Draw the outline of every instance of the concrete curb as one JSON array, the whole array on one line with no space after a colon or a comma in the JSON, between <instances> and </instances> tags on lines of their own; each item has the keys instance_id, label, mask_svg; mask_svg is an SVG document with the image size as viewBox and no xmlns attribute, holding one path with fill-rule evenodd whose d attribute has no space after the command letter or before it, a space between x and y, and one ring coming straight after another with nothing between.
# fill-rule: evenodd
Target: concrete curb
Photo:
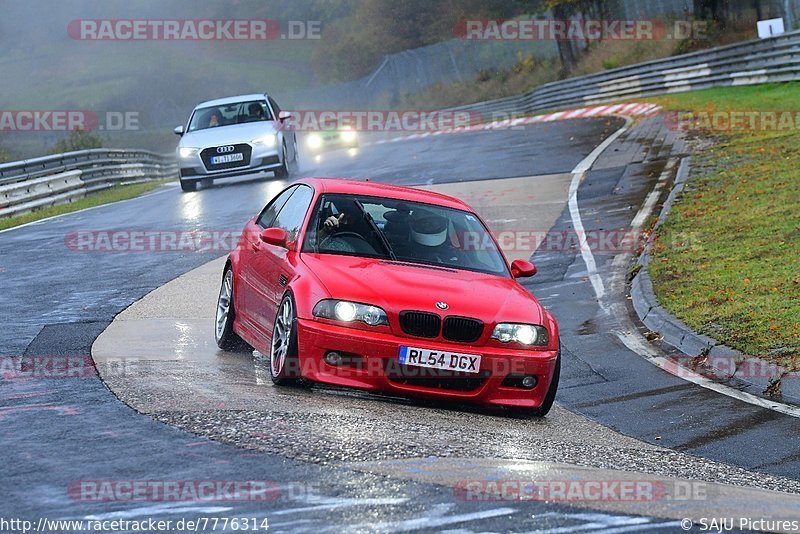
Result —
<instances>
[{"instance_id":1,"label":"concrete curb","mask_svg":"<svg viewBox=\"0 0 800 534\"><path fill-rule=\"evenodd\" d=\"M696 332L663 308L657 300L648 268L651 257L652 241L649 241L637 262L640 268L632 281L630 290L633 306L639 318L651 331L659 333L666 343L675 347L689 357L675 360L676 366L688 372L693 372L748 393L770 400L800 405L800 373L787 374L786 369L762 359L746 355L737 350L720 343L710 337ZM664 204L654 228L654 233L664 222L678 194L683 190L689 175L690 161L689 157L681 160L673 188ZM780 380L781 398L767 396L766 391L776 380Z\"/></svg>"}]
</instances>

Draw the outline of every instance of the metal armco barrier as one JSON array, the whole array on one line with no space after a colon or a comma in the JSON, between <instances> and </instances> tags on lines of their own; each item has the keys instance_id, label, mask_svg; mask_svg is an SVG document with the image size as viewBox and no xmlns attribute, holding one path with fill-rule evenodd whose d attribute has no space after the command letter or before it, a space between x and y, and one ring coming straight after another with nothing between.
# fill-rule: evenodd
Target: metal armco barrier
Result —
<instances>
[{"instance_id":1,"label":"metal armco barrier","mask_svg":"<svg viewBox=\"0 0 800 534\"><path fill-rule=\"evenodd\" d=\"M485 116L527 114L541 111L596 104L611 101L709 88L800 80L800 30L771 38L748 41L711 49L638 64L542 85L523 95L452 108L479 112Z\"/></svg>"},{"instance_id":2,"label":"metal armco barrier","mask_svg":"<svg viewBox=\"0 0 800 534\"><path fill-rule=\"evenodd\" d=\"M142 150L92 149L37 158L4 164L0 164L0 218L22 214L44 207L71 202L91 193L122 184L176 178L178 174L176 162L173 155L164 155Z\"/></svg>"}]
</instances>

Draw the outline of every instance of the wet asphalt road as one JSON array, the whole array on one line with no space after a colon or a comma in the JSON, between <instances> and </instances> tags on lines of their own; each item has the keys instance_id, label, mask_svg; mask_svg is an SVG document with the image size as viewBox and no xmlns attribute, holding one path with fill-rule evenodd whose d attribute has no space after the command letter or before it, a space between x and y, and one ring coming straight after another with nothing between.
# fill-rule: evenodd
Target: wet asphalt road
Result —
<instances>
[{"instance_id":1,"label":"wet asphalt road","mask_svg":"<svg viewBox=\"0 0 800 534\"><path fill-rule=\"evenodd\" d=\"M1 447L10 453L3 477L13 488L0 505L2 516L80 517L126 508L71 500L64 489L74 479L267 479L283 483L317 481L308 491L320 496L313 509L303 513L302 524L284 526L323 530L323 526L361 524L365 519L403 521L449 516L439 526L468 524L471 529L499 530L575 526L592 520L620 526L625 519L579 516L574 509L540 504L488 505L455 501L448 489L354 473L341 467L316 465L243 450L197 438L137 414L115 399L97 378L78 380L5 380L0 391ZM4 276L0 310L5 332L0 345L0 355L88 355L92 341L119 311L172 278L214 258L214 254L147 253L97 254L72 252L65 247L64 236L71 230L102 229L201 229L238 230L280 186L266 179L226 184L183 196L175 186L144 198L92 210L0 234L0 271ZM559 402L637 438L775 474L800 478L799 455L790 441L770 439L773 435L796 436L797 422L698 389L662 373L606 335L588 284L582 277L580 258L567 254L534 256L540 272L530 286L561 321L567 354ZM326 158L318 165L306 162L304 174L366 176L397 183L416 184L569 172L619 121L605 119L545 124L521 131L472 133L363 148L355 158ZM605 214L610 201L635 206L653 185L653 176L623 169L592 173L579 192L585 209L598 208L595 224L625 224L637 210L622 212L610 219ZM242 514L268 515L274 527L283 513L300 506L286 497L272 503L241 503L200 510L165 504L141 507L139 515ZM286 515L285 522L297 521L297 512ZM629 189L619 196L620 182ZM558 224L569 225L566 213Z\"/></svg>"}]
</instances>

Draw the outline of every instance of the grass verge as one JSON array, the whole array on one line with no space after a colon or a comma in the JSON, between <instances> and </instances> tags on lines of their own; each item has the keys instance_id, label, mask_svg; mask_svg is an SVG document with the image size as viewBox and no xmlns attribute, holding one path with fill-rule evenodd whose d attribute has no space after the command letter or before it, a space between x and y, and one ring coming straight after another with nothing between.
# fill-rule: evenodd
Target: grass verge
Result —
<instances>
[{"instance_id":1,"label":"grass verge","mask_svg":"<svg viewBox=\"0 0 800 534\"><path fill-rule=\"evenodd\" d=\"M87 208L137 197L173 180L167 180L125 185L119 185L90 195L70 203L40 209L27 214L0 219L0 231L53 216L69 213Z\"/></svg>"},{"instance_id":2,"label":"grass verge","mask_svg":"<svg viewBox=\"0 0 800 534\"><path fill-rule=\"evenodd\" d=\"M692 111L702 124L705 117L730 117L730 111L768 112L757 117L793 117L793 122L779 120L775 125L757 119L752 129L749 120L734 132L721 121L697 132L701 137L713 139L714 143L694 156L690 179L657 236L650 270L658 299L664 307L694 329L748 354L770 360L792 369L800 369L800 182L797 175L797 163L800 159L800 83L787 83L698 91L657 99L666 110Z\"/></svg>"}]
</instances>

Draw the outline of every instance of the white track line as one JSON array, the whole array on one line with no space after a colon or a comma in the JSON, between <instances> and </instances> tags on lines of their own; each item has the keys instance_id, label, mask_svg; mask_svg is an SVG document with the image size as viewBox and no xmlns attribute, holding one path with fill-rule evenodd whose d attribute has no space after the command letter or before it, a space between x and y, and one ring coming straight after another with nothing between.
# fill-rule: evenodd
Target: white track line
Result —
<instances>
[{"instance_id":1,"label":"white track line","mask_svg":"<svg viewBox=\"0 0 800 534\"><path fill-rule=\"evenodd\" d=\"M711 380L688 369L675 370L675 363L659 354L638 331L628 315L627 310L608 303L605 298L606 290L602 279L597 271L595 259L586 239L577 199L578 188L583 177L606 148L625 132L632 122L631 118L626 118L626 124L609 137L573 169L569 193L569 208L574 230L579 237L581 254L600 307L604 312L613 316L619 321L620 330L613 332L627 348L668 373L699 386L752 405L771 410L787 415L800 418L800 408L778 402L765 399ZM633 230L638 229L650 215L675 164L673 159L662 173L654 189L649 195L632 221ZM614 260L618 269L627 259L627 255L620 255Z\"/></svg>"},{"instance_id":2,"label":"white track line","mask_svg":"<svg viewBox=\"0 0 800 534\"><path fill-rule=\"evenodd\" d=\"M640 209L632 221L630 226L634 230L640 230L652 212L654 207L660 196L662 191L666 184L677 162L677 158L670 158L660 176L653 190L649 193Z\"/></svg>"},{"instance_id":3,"label":"white track line","mask_svg":"<svg viewBox=\"0 0 800 534\"><path fill-rule=\"evenodd\" d=\"M577 194L580 183L586 173L605 149L624 133L632 122L631 118L626 118L626 124L608 137L574 168L572 172L572 178L569 190L568 204L574 230L579 239L582 258L587 267L588 274L599 303L604 304L605 289L602 279L597 271L595 260L587 240L578 205Z\"/></svg>"}]
</instances>

